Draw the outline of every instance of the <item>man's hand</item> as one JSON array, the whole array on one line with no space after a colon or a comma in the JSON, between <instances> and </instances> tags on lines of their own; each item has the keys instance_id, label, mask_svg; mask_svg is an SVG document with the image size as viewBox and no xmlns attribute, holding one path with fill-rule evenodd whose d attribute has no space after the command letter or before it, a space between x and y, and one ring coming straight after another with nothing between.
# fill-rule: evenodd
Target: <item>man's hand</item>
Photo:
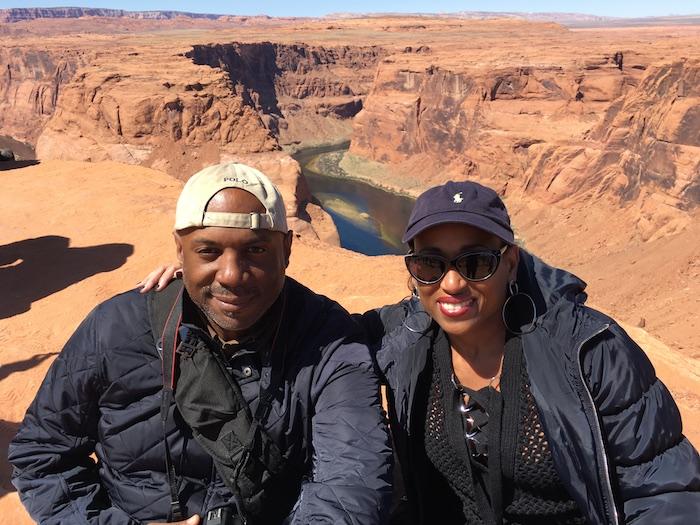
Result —
<instances>
[{"instance_id":1,"label":"man's hand","mask_svg":"<svg viewBox=\"0 0 700 525\"><path fill-rule=\"evenodd\" d=\"M179 263L167 265L162 265L156 268L151 272L141 281L136 286L141 289L140 292L145 293L155 288L158 291L162 290L165 286L177 276L178 272L181 272L181 266Z\"/></svg>"},{"instance_id":2,"label":"man's hand","mask_svg":"<svg viewBox=\"0 0 700 525\"><path fill-rule=\"evenodd\" d=\"M147 525L199 525L201 520L200 516L196 514L186 520L175 522L168 523L156 522L151 522Z\"/></svg>"}]
</instances>

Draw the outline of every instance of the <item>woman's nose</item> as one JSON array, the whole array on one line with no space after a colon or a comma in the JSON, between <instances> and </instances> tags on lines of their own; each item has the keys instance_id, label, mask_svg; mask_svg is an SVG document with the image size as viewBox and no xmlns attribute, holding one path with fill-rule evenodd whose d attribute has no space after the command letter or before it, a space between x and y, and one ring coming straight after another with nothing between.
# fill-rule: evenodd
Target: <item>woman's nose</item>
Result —
<instances>
[{"instance_id":1,"label":"woman's nose","mask_svg":"<svg viewBox=\"0 0 700 525\"><path fill-rule=\"evenodd\" d=\"M448 269L441 282L441 287L446 293L455 294L464 290L468 283L454 267L455 266L450 266Z\"/></svg>"}]
</instances>

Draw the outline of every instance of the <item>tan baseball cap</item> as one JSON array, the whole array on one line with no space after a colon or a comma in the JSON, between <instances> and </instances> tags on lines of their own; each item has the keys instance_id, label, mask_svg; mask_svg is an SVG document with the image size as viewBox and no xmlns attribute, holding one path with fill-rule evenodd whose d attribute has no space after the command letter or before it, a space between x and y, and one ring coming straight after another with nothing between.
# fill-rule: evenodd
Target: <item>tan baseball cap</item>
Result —
<instances>
[{"instance_id":1,"label":"tan baseball cap","mask_svg":"<svg viewBox=\"0 0 700 525\"><path fill-rule=\"evenodd\" d=\"M261 172L249 166L238 163L228 163L207 167L192 176L185 185L177 202L175 222L175 231L193 227L201 227L214 226L249 229L264 229L288 233L285 206L281 195L275 185ZM267 213L237 213L207 212L206 208L213 195L226 188L240 188L253 194L265 207Z\"/></svg>"}]
</instances>

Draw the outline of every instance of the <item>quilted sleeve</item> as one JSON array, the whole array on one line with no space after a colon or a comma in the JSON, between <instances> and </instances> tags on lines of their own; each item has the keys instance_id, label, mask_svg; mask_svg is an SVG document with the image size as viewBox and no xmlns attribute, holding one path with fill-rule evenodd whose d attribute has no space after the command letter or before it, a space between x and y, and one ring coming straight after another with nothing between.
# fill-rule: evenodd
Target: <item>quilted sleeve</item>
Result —
<instances>
[{"instance_id":1,"label":"quilted sleeve","mask_svg":"<svg viewBox=\"0 0 700 525\"><path fill-rule=\"evenodd\" d=\"M622 508L626 522L637 524L685 524L695 522L700 514L700 459L697 452L682 433L681 417L677 406L665 385L656 377L654 368L644 353L618 325L611 327L613 336L603 343L601 352L595 352L590 363L592 372L589 378L602 423L609 460L614 471L614 484L618 506Z\"/></svg>"},{"instance_id":2,"label":"quilted sleeve","mask_svg":"<svg viewBox=\"0 0 700 525\"><path fill-rule=\"evenodd\" d=\"M319 385L312 422L312 439L314 452L312 476L302 487L302 491L291 522L295 524L345 524L368 525L386 522L391 496L391 469L392 455L386 425L379 398L379 382L372 366L367 347L356 343L339 345L323 365L315 384Z\"/></svg>"},{"instance_id":3,"label":"quilted sleeve","mask_svg":"<svg viewBox=\"0 0 700 525\"><path fill-rule=\"evenodd\" d=\"M96 440L100 376L96 331L100 311L98 306L81 324L51 366L16 435L9 448L8 458L14 469L12 482L17 489L21 500L34 520L44 525L75 524L136 524L122 511L112 506L100 482L97 465L90 456L94 451Z\"/></svg>"}]
</instances>

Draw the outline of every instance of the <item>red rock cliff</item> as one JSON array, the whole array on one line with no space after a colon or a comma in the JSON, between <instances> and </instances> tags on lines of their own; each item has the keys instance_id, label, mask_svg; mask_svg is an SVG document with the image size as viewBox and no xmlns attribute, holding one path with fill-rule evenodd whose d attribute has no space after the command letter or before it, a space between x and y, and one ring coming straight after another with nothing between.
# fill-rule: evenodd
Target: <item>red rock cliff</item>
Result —
<instances>
[{"instance_id":1,"label":"red rock cliff","mask_svg":"<svg viewBox=\"0 0 700 525\"><path fill-rule=\"evenodd\" d=\"M0 47L0 128L17 139L33 143L37 140L39 133L54 111L65 84L71 79L77 68L89 60L87 54L78 50L44 50L31 47L18 46L18 47Z\"/></svg>"},{"instance_id":2,"label":"red rock cliff","mask_svg":"<svg viewBox=\"0 0 700 525\"><path fill-rule=\"evenodd\" d=\"M380 63L372 92L366 99L363 111L355 117L351 154L388 164L406 176L419 178L423 184L461 176L475 177L510 191L522 191L546 202L608 198L621 204L644 199L651 194L681 211L700 205L700 163L697 158L700 144L700 61L689 59L647 66L632 60L629 68L613 54L589 58L569 66L544 66L450 69L442 67L412 68L410 59L392 55Z\"/></svg>"},{"instance_id":3,"label":"red rock cliff","mask_svg":"<svg viewBox=\"0 0 700 525\"><path fill-rule=\"evenodd\" d=\"M323 141L349 135L349 120L362 109L362 100L371 88L377 61L387 52L376 46L346 46L328 47L300 44L283 44L267 42L253 43L237 43L195 46L187 55L194 63L222 69L228 73L235 93L241 94L262 115L268 127L278 135L282 143Z\"/></svg>"},{"instance_id":4,"label":"red rock cliff","mask_svg":"<svg viewBox=\"0 0 700 525\"><path fill-rule=\"evenodd\" d=\"M382 53L381 48L321 47L264 43L197 45L181 53L161 48L142 51L120 49L115 53L101 53L66 85L55 111L37 141L38 157L85 160L112 160L149 165L172 172L188 172L219 159L222 154L241 154L278 149L279 135L286 141L333 138L349 134L348 120L362 108L361 98L369 89L374 64Z\"/></svg>"},{"instance_id":5,"label":"red rock cliff","mask_svg":"<svg viewBox=\"0 0 700 525\"><path fill-rule=\"evenodd\" d=\"M102 53L88 66L82 69L66 87L54 114L38 139L37 150L38 157L84 160L115 160L136 164L145 164L167 170L173 169L191 171L202 163L216 160L219 148L235 154L277 149L277 142L251 103L233 92L227 75L220 71L194 65L184 54L164 49L150 50L146 53L121 49L118 53Z\"/></svg>"}]
</instances>

